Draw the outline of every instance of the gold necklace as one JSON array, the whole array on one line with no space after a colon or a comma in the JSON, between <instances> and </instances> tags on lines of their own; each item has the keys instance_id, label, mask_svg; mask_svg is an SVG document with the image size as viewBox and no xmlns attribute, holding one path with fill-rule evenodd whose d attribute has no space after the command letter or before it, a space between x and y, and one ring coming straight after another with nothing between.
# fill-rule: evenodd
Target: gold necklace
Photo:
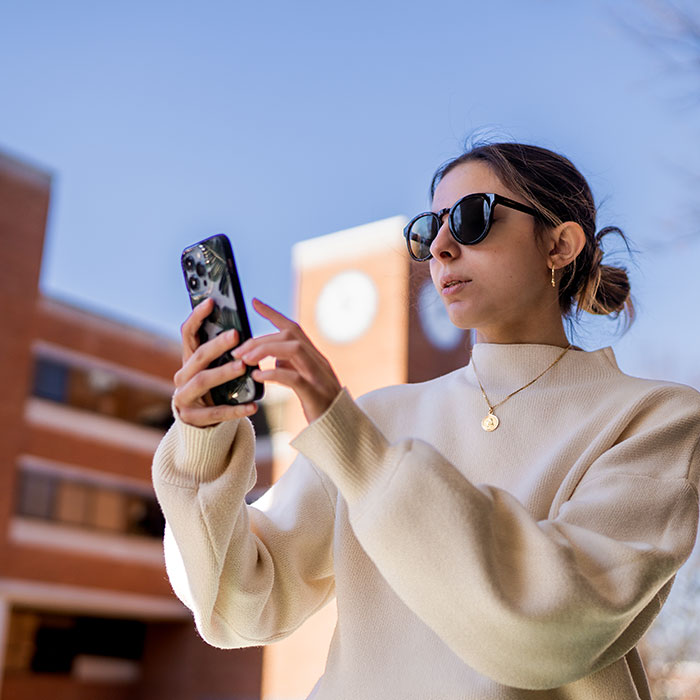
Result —
<instances>
[{"instance_id":1,"label":"gold necklace","mask_svg":"<svg viewBox=\"0 0 700 700\"><path fill-rule=\"evenodd\" d=\"M492 405L489 400L477 373L473 355L472 353L471 361L475 376L478 382L483 396L489 407L489 411L487 415L481 422L482 429L488 432L494 431L499 426L500 420L494 413L495 408L503 404L513 396L524 389L530 386L540 378L563 358L566 353L572 346L570 343L562 352L547 368L531 381L510 394L504 399L496 404Z\"/></svg>"}]
</instances>

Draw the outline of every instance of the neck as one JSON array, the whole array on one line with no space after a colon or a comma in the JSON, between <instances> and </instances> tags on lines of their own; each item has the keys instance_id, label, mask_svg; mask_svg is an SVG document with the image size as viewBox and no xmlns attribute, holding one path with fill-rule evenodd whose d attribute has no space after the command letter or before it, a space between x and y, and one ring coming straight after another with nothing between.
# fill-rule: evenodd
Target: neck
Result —
<instances>
[{"instance_id":1,"label":"neck","mask_svg":"<svg viewBox=\"0 0 700 700\"><path fill-rule=\"evenodd\" d=\"M548 326L530 327L484 327L476 329L476 343L507 344L537 344L558 346L564 348L570 344L563 327L563 323L559 317L558 322Z\"/></svg>"}]
</instances>

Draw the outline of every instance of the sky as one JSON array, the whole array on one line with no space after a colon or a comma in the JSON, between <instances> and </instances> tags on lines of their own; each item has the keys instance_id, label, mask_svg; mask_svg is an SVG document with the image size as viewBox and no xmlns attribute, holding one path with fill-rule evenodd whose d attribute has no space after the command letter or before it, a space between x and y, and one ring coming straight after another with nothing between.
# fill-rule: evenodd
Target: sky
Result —
<instances>
[{"instance_id":1,"label":"sky","mask_svg":"<svg viewBox=\"0 0 700 700\"><path fill-rule=\"evenodd\" d=\"M247 300L256 295L287 314L292 314L291 248L295 242L396 215L410 216L429 207L428 186L435 168L458 153L472 131L541 145L568 156L588 179L600 208L597 226L619 225L640 251L629 264L639 320L623 337L609 320L587 323L574 339L587 350L612 344L624 372L700 386L696 300L700 297L699 181L700 175L700 108L689 100L698 78L667 67L662 52L629 30L661 23L648 1L552 0L322 2L125 1L113 3L0 0L0 150L53 173L52 201L40 284L43 293L176 339L190 307L178 263L182 248L219 231L231 237ZM266 321L253 317L253 333L270 332Z\"/></svg>"}]
</instances>

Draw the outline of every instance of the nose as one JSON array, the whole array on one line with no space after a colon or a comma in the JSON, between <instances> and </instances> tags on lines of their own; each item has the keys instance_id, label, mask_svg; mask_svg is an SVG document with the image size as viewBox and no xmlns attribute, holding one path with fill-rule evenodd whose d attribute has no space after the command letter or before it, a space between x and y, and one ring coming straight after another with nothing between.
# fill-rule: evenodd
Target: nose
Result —
<instances>
[{"instance_id":1,"label":"nose","mask_svg":"<svg viewBox=\"0 0 700 700\"><path fill-rule=\"evenodd\" d=\"M448 217L445 213L442 218L442 223L435 238L430 245L430 251L433 257L437 259L442 258L453 258L459 256L459 245L452 235L449 229Z\"/></svg>"}]
</instances>

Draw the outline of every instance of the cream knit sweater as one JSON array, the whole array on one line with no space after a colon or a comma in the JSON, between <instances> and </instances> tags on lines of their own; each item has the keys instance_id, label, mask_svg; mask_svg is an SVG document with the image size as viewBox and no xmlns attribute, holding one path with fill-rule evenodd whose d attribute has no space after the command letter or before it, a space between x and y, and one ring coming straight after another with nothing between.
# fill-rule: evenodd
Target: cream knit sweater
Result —
<instances>
[{"instance_id":1,"label":"cream knit sweater","mask_svg":"<svg viewBox=\"0 0 700 700\"><path fill-rule=\"evenodd\" d=\"M282 478L256 503L247 507L243 497L255 484L253 430L247 418L198 429L176 419L154 457L154 484L167 521L165 544L167 570L176 593L193 612L198 631L209 643L223 648L262 645L283 638L335 596L339 614L325 672L310 696L316 700L471 700L540 699L623 700L649 697L645 676L635 646L668 596L673 576L692 550L697 528L700 469L700 393L683 385L628 377L619 370L610 347L592 352L570 350L547 374L495 410L502 423L494 433L483 432L480 422L488 410L470 365L429 382L388 387L354 400L343 389L326 412L291 442L301 454ZM473 356L491 402L498 401L539 374L561 351L556 346L477 344Z\"/></svg>"}]
</instances>

